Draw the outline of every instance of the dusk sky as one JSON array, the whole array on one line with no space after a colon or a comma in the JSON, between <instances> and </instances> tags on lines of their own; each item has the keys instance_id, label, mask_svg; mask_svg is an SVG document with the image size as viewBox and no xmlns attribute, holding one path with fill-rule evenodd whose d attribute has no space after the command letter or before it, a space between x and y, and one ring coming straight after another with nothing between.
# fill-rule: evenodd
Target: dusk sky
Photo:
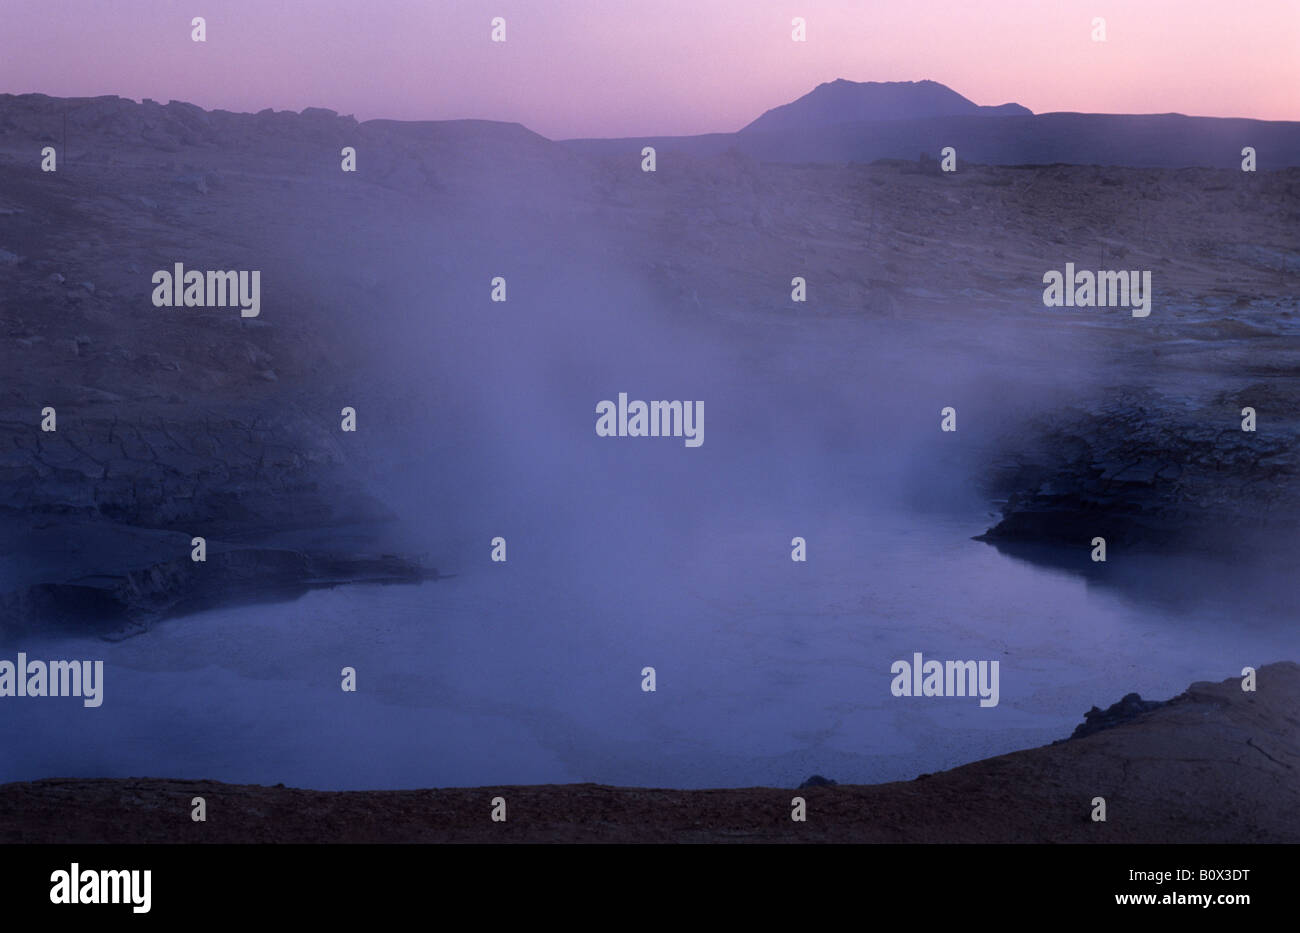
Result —
<instances>
[{"instance_id":1,"label":"dusk sky","mask_svg":"<svg viewBox=\"0 0 1300 933\"><path fill-rule=\"evenodd\" d=\"M795 99L824 81L938 80L979 104L1021 103L1036 112L1186 113L1300 121L1300 0L905 0L367 0L186 0L9 0L0 29L0 92L169 99L238 111L327 107L359 118L444 119L469 117L520 122L547 137L665 135L734 131L772 107ZM791 19L799 15L809 23L806 43L791 42ZM207 18L207 44L190 41L190 19ZM507 42L488 40L493 16L507 19ZM1092 19L1106 19L1107 42L1091 41Z\"/></svg>"}]
</instances>

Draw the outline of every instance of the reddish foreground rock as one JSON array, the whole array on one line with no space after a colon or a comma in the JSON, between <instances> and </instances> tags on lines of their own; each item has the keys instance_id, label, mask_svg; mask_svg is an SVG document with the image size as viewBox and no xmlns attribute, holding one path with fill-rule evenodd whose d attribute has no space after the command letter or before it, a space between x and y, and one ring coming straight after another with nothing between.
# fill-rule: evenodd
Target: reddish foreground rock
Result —
<instances>
[{"instance_id":1,"label":"reddish foreground rock","mask_svg":"<svg viewBox=\"0 0 1300 933\"><path fill-rule=\"evenodd\" d=\"M860 786L840 785L805 789L759 788L693 791L610 787L590 784L402 791L334 792L163 779L53 779L0 786L0 843L289 842L1099 842L1179 843L1300 842L1300 665L1284 661L1258 669L1256 692L1243 692L1240 679L1194 684L1183 694L1137 719L1079 739L993 758L907 782ZM807 822L791 821L791 799L797 795L807 800ZM191 799L206 798L207 822L191 821ZM491 821L492 799L506 799L507 821ZM1094 797L1106 798L1106 822L1092 821Z\"/></svg>"}]
</instances>

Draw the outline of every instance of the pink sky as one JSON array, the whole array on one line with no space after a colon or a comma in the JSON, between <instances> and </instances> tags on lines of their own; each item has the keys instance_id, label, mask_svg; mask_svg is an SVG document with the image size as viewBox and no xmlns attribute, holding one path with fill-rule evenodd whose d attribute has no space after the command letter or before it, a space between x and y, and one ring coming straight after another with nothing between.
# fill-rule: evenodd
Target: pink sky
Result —
<instances>
[{"instance_id":1,"label":"pink sky","mask_svg":"<svg viewBox=\"0 0 1300 933\"><path fill-rule=\"evenodd\" d=\"M11 0L0 16L0 92L187 100L208 109L246 110L327 107L359 118L442 119L469 117L517 121L549 137L689 134L732 130L830 80L937 80L982 105L1016 101L1038 112L1061 110L1127 113L1175 112L1300 121L1300 0L690 0ZM191 17L207 17L207 44L190 41ZM490 20L506 17L507 43L489 42ZM1105 17L1109 41L1095 44L1090 36L1093 17ZM791 18L807 19L808 42L791 42Z\"/></svg>"}]
</instances>

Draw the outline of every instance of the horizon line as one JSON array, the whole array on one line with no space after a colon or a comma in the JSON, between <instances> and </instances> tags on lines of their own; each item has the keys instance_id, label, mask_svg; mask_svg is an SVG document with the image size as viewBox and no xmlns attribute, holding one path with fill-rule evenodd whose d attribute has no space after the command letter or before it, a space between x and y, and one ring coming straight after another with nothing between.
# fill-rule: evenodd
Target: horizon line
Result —
<instances>
[{"instance_id":1,"label":"horizon line","mask_svg":"<svg viewBox=\"0 0 1300 933\"><path fill-rule=\"evenodd\" d=\"M442 117L407 119L392 117L374 117L359 119L353 114L344 114L329 107L313 104L305 106L300 110L265 107L258 110L232 110L222 107L206 107L195 102L173 98L163 102L151 97L136 97L114 93L68 96L54 95L41 91L0 91L0 96L15 97L42 97L58 101L123 100L141 107L150 102L163 108L172 104L194 107L207 113L225 113L238 116L256 116L264 113L301 115L310 110L326 111L338 118L354 120L358 125L381 122L416 125L432 123L479 122L519 127L550 142L615 141L629 139L684 139L736 135L771 110L791 104L805 96L770 108L736 130L717 130L698 133L674 133L650 132L631 135L550 137L521 121L478 116ZM1064 115L1116 117L1181 117L1187 119L1236 120L1262 123L1300 124L1300 120L1277 120L1255 117L1190 114L1179 111L1124 113L1097 111L1054 110L1004 116L980 117L986 119L1033 118ZM842 81L857 84L936 84L970 100L949 86L929 78L913 81L875 81L857 82L842 77L817 84L814 88ZM824 125L831 126L855 123L880 122L905 122L911 119L949 119L975 115L952 114L941 116L902 117L877 120L846 120ZM993 108L1007 105L1024 106L1015 101L1008 101L1001 104L976 106Z\"/></svg>"}]
</instances>

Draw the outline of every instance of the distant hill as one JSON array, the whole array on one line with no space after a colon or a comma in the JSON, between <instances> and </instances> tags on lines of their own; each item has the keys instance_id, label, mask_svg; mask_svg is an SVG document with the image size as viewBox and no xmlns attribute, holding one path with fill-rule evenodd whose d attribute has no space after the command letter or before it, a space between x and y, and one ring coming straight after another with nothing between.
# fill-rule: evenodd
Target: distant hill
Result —
<instances>
[{"instance_id":1,"label":"distant hill","mask_svg":"<svg viewBox=\"0 0 1300 933\"><path fill-rule=\"evenodd\" d=\"M917 82L855 82L839 79L821 85L793 102L771 109L740 131L744 133L783 132L813 129L847 122L904 120L957 116L1032 116L1031 110L1014 103L993 107L982 107L942 84L928 80Z\"/></svg>"},{"instance_id":2,"label":"distant hill","mask_svg":"<svg viewBox=\"0 0 1300 933\"><path fill-rule=\"evenodd\" d=\"M734 149L763 161L823 163L870 162L884 158L916 160L923 153L938 159L941 148L954 146L961 161L1008 165L1068 163L1161 168L1239 168L1244 146L1256 149L1260 171L1300 165L1300 123L1166 114L1035 113L1015 103L983 107L935 81L868 83L839 80L821 85L795 101L769 110L738 132L682 137L637 137L622 139L581 139L564 141L571 149L592 154L639 153L641 146L652 145L662 152L680 151L703 157Z\"/></svg>"}]
</instances>

